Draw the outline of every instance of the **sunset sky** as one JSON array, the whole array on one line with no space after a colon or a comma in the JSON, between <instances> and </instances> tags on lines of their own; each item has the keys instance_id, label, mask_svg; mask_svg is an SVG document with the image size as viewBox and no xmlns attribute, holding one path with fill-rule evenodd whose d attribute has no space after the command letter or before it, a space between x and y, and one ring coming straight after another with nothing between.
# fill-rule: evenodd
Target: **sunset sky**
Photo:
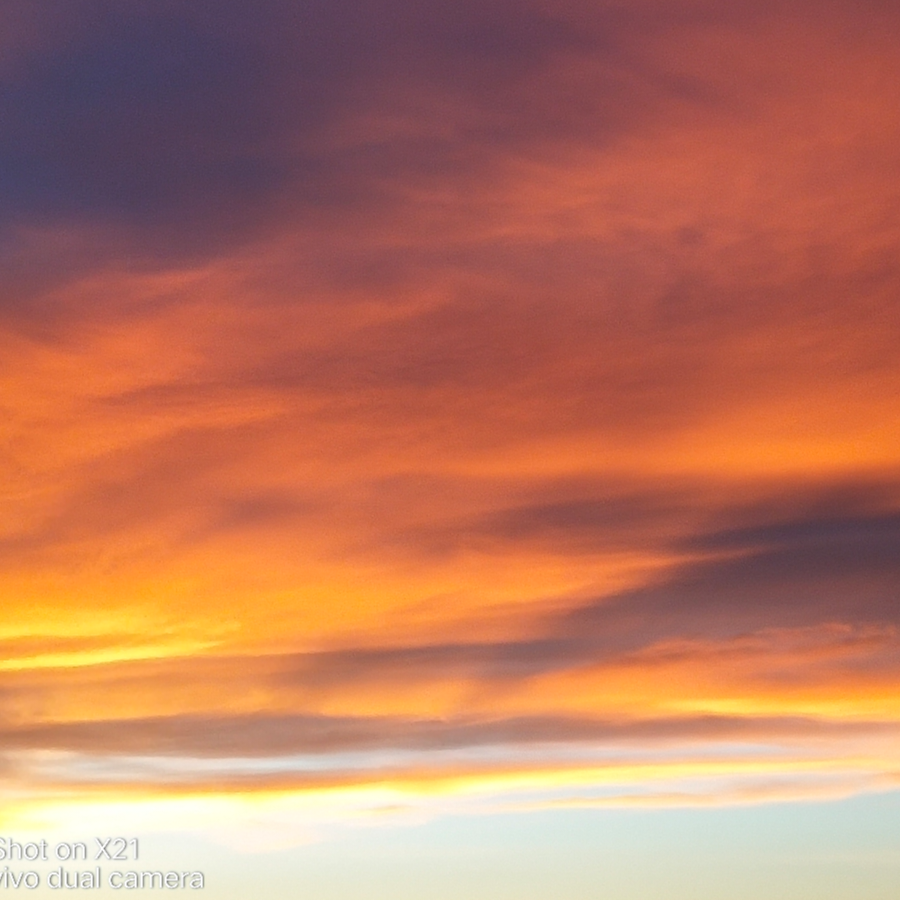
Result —
<instances>
[{"instance_id":1,"label":"sunset sky","mask_svg":"<svg viewBox=\"0 0 900 900\"><path fill-rule=\"evenodd\" d=\"M741 4L704 0L0 0L0 835L143 835L154 868L203 868L209 897L330 900L729 900L894 897L900 868L900 11L890 0Z\"/></svg>"}]
</instances>

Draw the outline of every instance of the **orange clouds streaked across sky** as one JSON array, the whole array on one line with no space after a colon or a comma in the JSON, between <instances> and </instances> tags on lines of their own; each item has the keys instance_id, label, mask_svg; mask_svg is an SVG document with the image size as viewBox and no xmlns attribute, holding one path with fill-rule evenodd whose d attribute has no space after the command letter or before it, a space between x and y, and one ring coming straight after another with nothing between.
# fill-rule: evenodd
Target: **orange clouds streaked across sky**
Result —
<instances>
[{"instance_id":1,"label":"orange clouds streaked across sky","mask_svg":"<svg viewBox=\"0 0 900 900\"><path fill-rule=\"evenodd\" d=\"M898 14L888 3L815 4L736 11L721 3L302 3L222 4L212 13L181 2L77 3L7 3L0 15L0 384L3 506L0 537L0 760L4 829L115 813L144 828L173 808L197 829L267 810L301 830L356 817L630 805L721 805L894 790L900 767L900 394Z\"/></svg>"}]
</instances>

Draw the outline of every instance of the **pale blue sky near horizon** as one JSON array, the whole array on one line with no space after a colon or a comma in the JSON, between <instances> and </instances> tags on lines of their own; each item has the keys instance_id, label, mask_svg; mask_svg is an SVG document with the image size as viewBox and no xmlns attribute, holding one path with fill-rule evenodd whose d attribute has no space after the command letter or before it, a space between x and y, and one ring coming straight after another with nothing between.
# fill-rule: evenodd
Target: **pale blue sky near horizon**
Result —
<instances>
[{"instance_id":1,"label":"pale blue sky near horizon","mask_svg":"<svg viewBox=\"0 0 900 900\"><path fill-rule=\"evenodd\" d=\"M258 897L268 900L449 900L596 900L893 900L900 882L900 791L839 800L690 809L588 809L474 816L446 816L418 824L345 827L322 840L271 852L242 852L192 833L153 834L142 837L140 869L197 869L206 875L206 889L178 893L221 900ZM68 893L43 887L27 895L42 898ZM104 863L104 871L133 865ZM113 894L107 886L100 893Z\"/></svg>"}]
</instances>

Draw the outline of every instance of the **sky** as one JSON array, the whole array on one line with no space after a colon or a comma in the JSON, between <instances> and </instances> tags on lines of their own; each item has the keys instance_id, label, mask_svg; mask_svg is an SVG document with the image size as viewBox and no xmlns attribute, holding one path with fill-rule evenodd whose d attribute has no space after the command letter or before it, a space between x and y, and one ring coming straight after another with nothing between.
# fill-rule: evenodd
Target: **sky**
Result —
<instances>
[{"instance_id":1,"label":"sky","mask_svg":"<svg viewBox=\"0 0 900 900\"><path fill-rule=\"evenodd\" d=\"M899 869L900 710L900 10L887 0L736 4L712 0L218 0L1 0L0 22L0 835L25 840L141 835L154 868L204 869L207 897L350 897L585 898L826 897L880 900Z\"/></svg>"}]
</instances>

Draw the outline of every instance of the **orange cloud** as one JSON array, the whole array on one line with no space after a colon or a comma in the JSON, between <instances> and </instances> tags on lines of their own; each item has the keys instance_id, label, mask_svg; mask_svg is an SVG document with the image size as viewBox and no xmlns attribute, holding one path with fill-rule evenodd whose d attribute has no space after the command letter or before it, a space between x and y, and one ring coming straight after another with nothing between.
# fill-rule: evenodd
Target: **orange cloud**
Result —
<instances>
[{"instance_id":1,"label":"orange cloud","mask_svg":"<svg viewBox=\"0 0 900 900\"><path fill-rule=\"evenodd\" d=\"M60 47L54 27L36 15L22 48L0 47L8 84L0 149L0 260L10 273L0 291L0 399L4 516L0 524L0 775L23 820L61 803L200 803L202 816L246 792L298 807L350 791L349 810L477 794L487 805L734 802L771 797L841 795L895 784L900 486L897 129L896 16L877 7L735 11L712 4L544 4L430 5L349 33L329 12L299 30L286 3L251 22L230 2L215 23L198 10L152 16L139 4ZM605 755L624 746L642 758L611 764ZM736 744L767 745L750 759Z\"/></svg>"}]
</instances>

